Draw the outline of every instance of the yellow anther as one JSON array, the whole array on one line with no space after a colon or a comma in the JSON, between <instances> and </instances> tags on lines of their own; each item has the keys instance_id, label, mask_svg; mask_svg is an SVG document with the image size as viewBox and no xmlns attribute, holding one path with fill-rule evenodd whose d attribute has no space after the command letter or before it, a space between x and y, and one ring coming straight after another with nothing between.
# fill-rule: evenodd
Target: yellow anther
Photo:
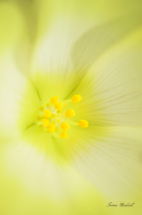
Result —
<instances>
[{"instance_id":1,"label":"yellow anther","mask_svg":"<svg viewBox=\"0 0 142 215\"><path fill-rule=\"evenodd\" d=\"M55 132L56 128L54 123L51 123L47 125L47 130L51 132Z\"/></svg>"},{"instance_id":2,"label":"yellow anther","mask_svg":"<svg viewBox=\"0 0 142 215\"><path fill-rule=\"evenodd\" d=\"M59 97L57 96L53 97L50 99L51 104L55 105L58 101L59 99Z\"/></svg>"},{"instance_id":3,"label":"yellow anther","mask_svg":"<svg viewBox=\"0 0 142 215\"><path fill-rule=\"evenodd\" d=\"M54 104L54 106L57 110L61 110L62 108L62 102L58 102L60 103Z\"/></svg>"},{"instance_id":4,"label":"yellow anther","mask_svg":"<svg viewBox=\"0 0 142 215\"><path fill-rule=\"evenodd\" d=\"M75 103L80 102L82 99L83 98L79 95L74 95L72 99L72 102Z\"/></svg>"},{"instance_id":5,"label":"yellow anther","mask_svg":"<svg viewBox=\"0 0 142 215\"><path fill-rule=\"evenodd\" d=\"M78 124L80 127L87 128L89 124L86 120L80 120L78 123Z\"/></svg>"},{"instance_id":6,"label":"yellow anther","mask_svg":"<svg viewBox=\"0 0 142 215\"><path fill-rule=\"evenodd\" d=\"M42 119L43 125L43 126L47 126L49 124L49 120L47 119Z\"/></svg>"},{"instance_id":7,"label":"yellow anther","mask_svg":"<svg viewBox=\"0 0 142 215\"><path fill-rule=\"evenodd\" d=\"M49 110L44 110L44 114L43 117L50 118L52 115L51 111Z\"/></svg>"},{"instance_id":8,"label":"yellow anther","mask_svg":"<svg viewBox=\"0 0 142 215\"><path fill-rule=\"evenodd\" d=\"M68 138L68 135L66 131L64 131L60 134L60 138Z\"/></svg>"},{"instance_id":9,"label":"yellow anther","mask_svg":"<svg viewBox=\"0 0 142 215\"><path fill-rule=\"evenodd\" d=\"M61 123L61 128L65 131L71 127L67 124L69 123L62 122L64 123Z\"/></svg>"},{"instance_id":10,"label":"yellow anther","mask_svg":"<svg viewBox=\"0 0 142 215\"><path fill-rule=\"evenodd\" d=\"M69 117L73 117L75 114L75 112L72 108L71 110L67 110L66 112L66 116Z\"/></svg>"},{"instance_id":11,"label":"yellow anther","mask_svg":"<svg viewBox=\"0 0 142 215\"><path fill-rule=\"evenodd\" d=\"M75 114L75 110L73 109L65 110L65 112L61 111L62 109L62 108L66 107L66 104L71 102L76 103L80 102L82 99L81 95L75 95L70 99L66 100L62 103L63 102L59 102L59 97L57 96L55 96L50 99L50 103L45 103L42 102L40 107L38 117L36 123L37 125L42 127L44 131L45 130L46 130L50 132L54 132L59 129L61 130L62 128L62 132L59 134L60 138L68 138L68 135L67 130L71 128L70 127L68 123L64 122L64 117L65 116L71 118L69 117L73 117ZM79 125L80 127L87 128L89 124L88 121L84 120L79 120L79 122L70 122L71 124L76 126ZM51 110L50 112L50 107L52 107ZM66 114L63 116L64 115L61 114Z\"/></svg>"}]
</instances>

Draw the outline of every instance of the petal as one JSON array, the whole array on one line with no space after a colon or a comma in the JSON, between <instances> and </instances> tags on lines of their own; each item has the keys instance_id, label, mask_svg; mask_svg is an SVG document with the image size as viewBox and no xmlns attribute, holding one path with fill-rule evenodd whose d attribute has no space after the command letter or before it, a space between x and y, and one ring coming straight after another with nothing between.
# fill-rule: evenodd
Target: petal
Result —
<instances>
[{"instance_id":1,"label":"petal","mask_svg":"<svg viewBox=\"0 0 142 215\"><path fill-rule=\"evenodd\" d=\"M83 97L81 102L76 104L76 116L75 120L77 120L81 117L89 122L90 126L86 129L76 128L70 134L70 139L67 140L67 144L73 147L72 148L71 154L76 168L97 186L101 190L105 192L107 196L118 201L122 201L122 197L127 202L130 196L131 202L133 195L141 195L139 191L139 185L141 181L142 171L141 159L142 147L141 140L142 142L142 111L142 87L141 83L142 77L142 68L141 64L142 48L141 35L142 37L142 28L140 27L116 44L111 47L96 60L83 80L71 95L78 93Z\"/></svg>"},{"instance_id":2,"label":"petal","mask_svg":"<svg viewBox=\"0 0 142 215\"><path fill-rule=\"evenodd\" d=\"M141 25L142 23L142 18L141 14L137 14L135 15L127 17L127 16L117 20L112 20L108 22L95 26L84 33L75 43L72 49L72 54L71 52L73 62L75 69L77 72L87 70L95 61L97 59L108 49L114 45L116 43L117 43L133 31L137 27Z\"/></svg>"},{"instance_id":3,"label":"petal","mask_svg":"<svg viewBox=\"0 0 142 215\"><path fill-rule=\"evenodd\" d=\"M2 166L1 171L1 178L0 191L6 190L5 192L1 192L1 196L2 208L5 213L8 214L12 212L16 215L20 214L24 215L24 211L26 210L26 214L37 214L42 213L43 215L49 213L54 215L59 213L64 215L68 214L71 215L72 213L76 215L80 214L84 214L84 215L88 213L92 214L96 211L101 214L104 214L105 210L104 203L105 205L105 198L101 195L86 181L77 173L69 166L66 163L64 166L60 167L54 164L51 160L44 156L44 154L40 154L39 151L28 146L21 142L15 144L7 147L1 152L1 160L0 165ZM109 214L109 210L107 210L105 214ZM11 199L11 195L15 197Z\"/></svg>"},{"instance_id":4,"label":"petal","mask_svg":"<svg viewBox=\"0 0 142 215\"><path fill-rule=\"evenodd\" d=\"M34 53L33 61L32 65L31 72L32 79L37 87L42 100L48 100L52 97L58 95L60 99L64 99L82 79L86 71L78 71L78 72L74 69L70 55L72 47L77 38L84 32L84 29L88 28L84 22L79 20L71 19L63 17L64 19L60 19L54 22L47 35L43 38L42 42L38 43Z\"/></svg>"},{"instance_id":5,"label":"petal","mask_svg":"<svg viewBox=\"0 0 142 215\"><path fill-rule=\"evenodd\" d=\"M141 110L142 104L142 98L141 73L142 75L141 66L142 46L141 39L142 31L140 27L136 31L115 45L106 52L96 60L81 83L74 91L71 96L75 94L79 93L83 98L81 102L76 104L76 115L74 119L78 120L82 118L87 120L93 125L98 125L102 126L106 125L115 125L142 126L142 114Z\"/></svg>"},{"instance_id":6,"label":"petal","mask_svg":"<svg viewBox=\"0 0 142 215\"><path fill-rule=\"evenodd\" d=\"M19 10L19 12L24 19L24 21L26 25L26 29L28 32L28 36L31 43L33 43L36 38L42 34L45 29L47 30L48 28L48 23L51 17L50 16L52 15L49 15L51 10L50 7L49 1L47 0L32 0L34 1L27 0L23 1L17 0L8 0L7 3L7 4L11 5L17 9Z\"/></svg>"},{"instance_id":7,"label":"petal","mask_svg":"<svg viewBox=\"0 0 142 215\"><path fill-rule=\"evenodd\" d=\"M120 127L115 126L113 127L103 127L93 126L87 131L89 132L84 132L80 129L70 130L70 139L68 138L65 143L70 146L70 156L72 160L72 163L76 169L96 186L103 193L107 196L110 201L125 201L134 201L133 196L138 194L141 195L139 188L140 183L142 178L142 161L141 163L142 145L141 143L142 139L142 128Z\"/></svg>"},{"instance_id":8,"label":"petal","mask_svg":"<svg viewBox=\"0 0 142 215\"><path fill-rule=\"evenodd\" d=\"M50 11L47 12L51 12L51 18L52 16L58 20L62 15L68 16L69 14L73 19L75 15L84 17L90 22L91 20L98 19L104 19L104 20L116 17L121 16L135 12L137 12L141 11L142 6L142 2L133 0L131 2L127 0L121 1L122 0L117 0L117 3L112 0L85 0L79 1L81 0L64 1L66 0L51 0L50 2L49 0ZM43 6L44 4L44 9L47 10L46 5L46 0L42 0ZM46 12L47 16L49 16L48 15Z\"/></svg>"},{"instance_id":9,"label":"petal","mask_svg":"<svg viewBox=\"0 0 142 215\"><path fill-rule=\"evenodd\" d=\"M18 9L19 8L14 7L14 5L13 4L9 4L6 2L0 2L0 18L1 22L0 29L0 56L4 55L6 51L10 51L16 44L20 37L23 29L24 22L23 18Z\"/></svg>"},{"instance_id":10,"label":"petal","mask_svg":"<svg viewBox=\"0 0 142 215\"><path fill-rule=\"evenodd\" d=\"M17 68L11 55L9 55L4 58L3 58L1 63L0 64L1 73L0 88L0 116L1 120L0 125L0 129L6 134L10 137L11 135L18 134L20 130L20 128L24 129L32 123L33 123L33 119L35 119L35 114L36 115L39 103L39 99L36 90L30 81L26 79L23 75L20 74ZM28 94L27 96L26 92L28 88ZM20 122L20 127L19 125Z\"/></svg>"}]
</instances>

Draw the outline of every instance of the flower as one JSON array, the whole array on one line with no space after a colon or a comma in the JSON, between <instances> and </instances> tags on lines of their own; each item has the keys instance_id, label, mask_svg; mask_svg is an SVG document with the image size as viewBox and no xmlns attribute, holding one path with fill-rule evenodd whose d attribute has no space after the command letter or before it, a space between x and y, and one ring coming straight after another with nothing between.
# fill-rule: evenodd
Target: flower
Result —
<instances>
[{"instance_id":1,"label":"flower","mask_svg":"<svg viewBox=\"0 0 142 215\"><path fill-rule=\"evenodd\" d=\"M77 194L82 194L99 200L95 206L99 205L98 210L103 214L102 204L102 197L91 192L92 187L73 169L77 168L88 180L92 182L103 195L116 200L120 200L123 195L128 196L129 188L124 191L129 178L130 185L134 188L134 182L137 176L139 182L141 179L141 144L139 144L141 137L142 116L141 111L142 98L141 75L141 56L142 52L141 35L141 16L137 14L119 20L103 22L99 24L93 23L90 28L86 28L85 23L78 25L77 20L59 19L49 30L47 35L43 36L42 40L38 41L34 50L28 75L25 76L19 72L17 65L11 57L6 58L6 62L3 62L3 72L1 76L1 88L0 92L1 110L1 131L11 137L11 144L7 144L4 149L3 156L7 174L14 177L24 188L42 196L50 194L54 200L65 199L65 197L57 184L60 180L63 187L62 177L69 190L74 190L73 197ZM91 215L93 209L88 209ZM41 168L46 168L43 172Z\"/></svg>"}]
</instances>

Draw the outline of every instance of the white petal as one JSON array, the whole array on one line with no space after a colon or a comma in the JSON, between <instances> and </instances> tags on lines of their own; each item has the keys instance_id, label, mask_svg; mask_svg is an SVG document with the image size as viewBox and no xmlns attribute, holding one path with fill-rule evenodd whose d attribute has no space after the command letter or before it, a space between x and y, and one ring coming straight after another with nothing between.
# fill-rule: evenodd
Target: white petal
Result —
<instances>
[{"instance_id":1,"label":"white petal","mask_svg":"<svg viewBox=\"0 0 142 215\"><path fill-rule=\"evenodd\" d=\"M59 95L61 99L65 98L75 87L79 83L83 77L86 71L76 71L72 62L71 55L72 46L80 35L93 24L91 22L87 27L87 23L83 23L83 21L72 19L71 21L68 17L66 21L64 16L64 20L60 19L59 18L58 22L54 22L47 35L43 38L42 42L38 44L35 50L35 54L33 59L32 70L31 74L34 81L36 85L43 100L51 97L57 95Z\"/></svg>"},{"instance_id":2,"label":"white petal","mask_svg":"<svg viewBox=\"0 0 142 215\"><path fill-rule=\"evenodd\" d=\"M88 72L84 79L72 94L72 95L77 93L81 94L83 98L81 102L76 105L76 116L82 117L89 121L92 125L119 125L138 126L142 126L142 114L141 110L142 106L142 87L141 83L142 77L142 65L141 61L142 51L141 37L142 33L141 29L138 29L131 35L115 45L107 51L95 62Z\"/></svg>"},{"instance_id":3,"label":"white petal","mask_svg":"<svg viewBox=\"0 0 142 215\"><path fill-rule=\"evenodd\" d=\"M61 214L72 214L78 215L78 213L82 214L93 213L97 210L103 215L105 202L102 194L102 196L83 178L66 163L64 165L60 166L45 156L45 154L39 153L39 150L24 144L24 142L17 142L16 144L12 144L5 148L1 153L2 166L3 166L5 170L1 172L1 178L5 180L2 184L4 188L9 185L5 191L7 195L6 198L2 192L1 194L2 198L2 202L5 204L10 201L9 196L13 194L11 190L15 190L14 194L18 195L18 200L20 203L20 210L26 207L26 213L28 209L27 204L27 198L30 203L30 208L41 212L44 206L44 215L46 212L52 212L49 214L58 214L59 210L61 210ZM12 204L12 210L15 210L15 205ZM31 206L31 202L33 202L35 206ZM105 214L109 214L108 209ZM16 210L17 212L17 203L16 205ZM15 199L11 202L15 202ZM0 188L1 190L1 183Z\"/></svg>"},{"instance_id":4,"label":"white petal","mask_svg":"<svg viewBox=\"0 0 142 215\"><path fill-rule=\"evenodd\" d=\"M100 133L98 133L98 128L94 127L87 134L79 132L75 132L71 137L72 139L72 155L76 155L73 160L74 167L82 174L92 182L102 192L107 196L110 201L128 201L134 201L133 196L139 193L139 188L142 178L142 143L141 145L142 137L142 129L121 127L112 127L100 128ZM76 138L78 138L78 150L76 150L76 146L77 145L73 144Z\"/></svg>"},{"instance_id":5,"label":"white petal","mask_svg":"<svg viewBox=\"0 0 142 215\"><path fill-rule=\"evenodd\" d=\"M17 68L11 55L7 55L4 59L3 57L1 64L0 63L1 69L0 91L0 116L1 120L0 125L1 130L10 137L11 135L20 133L18 131L19 127L17 127L18 123L18 122L22 117L23 119L22 124L22 128L23 126L27 126L30 125L28 124L33 122L33 119L36 111L36 107L38 109L39 100L38 95L35 88L34 87L30 82L30 80L27 80L24 76L20 74ZM25 109L24 115L21 114L24 114L20 111L23 110ZM28 95L26 95L27 89L28 91Z\"/></svg>"},{"instance_id":6,"label":"white petal","mask_svg":"<svg viewBox=\"0 0 142 215\"><path fill-rule=\"evenodd\" d=\"M141 159L142 149L142 134L142 86L141 82L142 78L142 65L141 61L142 53L142 43L141 41L142 31L140 27L131 34L105 52L94 64L84 79L74 93L80 93L84 99L76 107L76 114L89 121L90 125L86 130L79 131L74 129L74 132L71 137L70 145L72 144L73 149L72 154L76 154L76 159L74 158L73 160L77 168L81 172L110 197L110 202L112 198L118 200L124 199L127 200L130 194L132 201L132 196L139 192L139 185L141 181L142 171L142 163ZM78 150L76 147L78 141ZM76 144L73 144L76 141Z\"/></svg>"}]
</instances>

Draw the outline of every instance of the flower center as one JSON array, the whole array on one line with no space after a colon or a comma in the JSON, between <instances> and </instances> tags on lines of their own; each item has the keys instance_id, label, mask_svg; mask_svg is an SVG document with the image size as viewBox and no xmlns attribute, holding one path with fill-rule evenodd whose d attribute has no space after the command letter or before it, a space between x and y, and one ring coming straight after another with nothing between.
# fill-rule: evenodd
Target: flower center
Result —
<instances>
[{"instance_id":1,"label":"flower center","mask_svg":"<svg viewBox=\"0 0 142 215\"><path fill-rule=\"evenodd\" d=\"M89 124L86 120L79 120L79 122L75 122L70 120L75 114L75 110L73 109L66 109L66 107L70 102L75 103L81 102L82 98L80 95L74 95L72 99L66 100L61 102L60 100L59 102L59 97L57 96L51 98L50 101L45 104L41 103L41 108L40 106L39 114L38 118L36 122L37 125L42 127L44 131L48 132L55 133L61 138L67 138L68 136L67 130L70 129L70 125L79 126L83 128L87 128Z\"/></svg>"}]
</instances>

